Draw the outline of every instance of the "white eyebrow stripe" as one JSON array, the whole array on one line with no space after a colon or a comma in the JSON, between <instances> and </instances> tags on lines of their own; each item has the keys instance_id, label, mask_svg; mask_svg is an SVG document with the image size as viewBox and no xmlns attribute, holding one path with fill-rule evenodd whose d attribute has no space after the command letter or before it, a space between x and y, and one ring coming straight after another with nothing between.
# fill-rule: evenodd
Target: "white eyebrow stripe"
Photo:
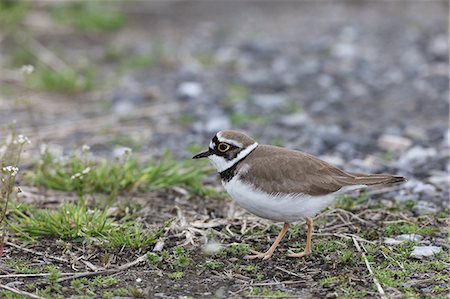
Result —
<instances>
[{"instance_id":1,"label":"white eyebrow stripe","mask_svg":"<svg viewBox=\"0 0 450 299\"><path fill-rule=\"evenodd\" d=\"M218 135L217 133L217 137L220 142L225 142L236 146L242 148L243 146L243 144L234 140L228 139L221 136L220 131Z\"/></svg>"}]
</instances>

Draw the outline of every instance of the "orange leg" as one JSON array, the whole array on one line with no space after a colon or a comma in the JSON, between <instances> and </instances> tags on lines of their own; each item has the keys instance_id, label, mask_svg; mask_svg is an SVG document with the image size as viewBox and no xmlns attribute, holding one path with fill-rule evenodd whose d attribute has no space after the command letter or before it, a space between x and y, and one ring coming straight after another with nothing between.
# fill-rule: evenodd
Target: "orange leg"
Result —
<instances>
[{"instance_id":1,"label":"orange leg","mask_svg":"<svg viewBox=\"0 0 450 299\"><path fill-rule=\"evenodd\" d=\"M288 231L289 225L288 223L284 223L283 227L278 236L272 245L267 252L263 253L253 252L251 253L257 253L253 255L248 255L243 258L245 259L254 259L261 258L264 260L268 259L270 258L280 242L283 238L287 231Z\"/></svg>"},{"instance_id":2,"label":"orange leg","mask_svg":"<svg viewBox=\"0 0 450 299\"><path fill-rule=\"evenodd\" d=\"M307 240L306 244L305 249L303 252L299 253L292 253L288 254L288 257L303 257L309 255L311 251L312 229L313 231L313 221L311 218L307 218L306 220L307 226L308 224Z\"/></svg>"}]
</instances>

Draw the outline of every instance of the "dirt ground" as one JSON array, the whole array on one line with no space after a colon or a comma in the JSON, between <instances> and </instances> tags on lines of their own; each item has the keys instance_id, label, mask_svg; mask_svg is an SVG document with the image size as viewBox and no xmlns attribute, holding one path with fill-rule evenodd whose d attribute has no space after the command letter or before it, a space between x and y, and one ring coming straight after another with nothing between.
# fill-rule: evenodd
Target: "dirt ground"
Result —
<instances>
[{"instance_id":1,"label":"dirt ground","mask_svg":"<svg viewBox=\"0 0 450 299\"><path fill-rule=\"evenodd\" d=\"M312 255L302 259L288 259L285 254L290 250L300 252L305 245L306 227L303 223L293 225L273 257L265 261L247 261L242 258L250 249L263 251L272 243L282 226L253 216L234 205L230 199L193 196L181 188L164 189L151 192L123 192L111 208L119 214L126 210L147 228L156 229L173 219L155 245L137 250L128 248L112 251L96 246L91 239L76 243L44 238L37 243L27 242L11 233L0 266L0 284L28 292L47 289L64 298L447 298L449 281L448 200L448 32L448 2L314 2L162 1L141 1L108 4L127 18L124 26L114 31L80 31L53 18L51 2L37 1L23 19L19 30L0 31L0 52L0 117L2 126L14 122L18 130L33 141L24 155L21 169L31 171L44 144L62 160L86 143L96 158L113 159L126 146L144 160L159 156L167 147L177 159L191 157L191 146L206 146L217 128L234 128L247 131L265 143L280 143L285 146L305 150L348 170L370 172L391 172L408 177L408 184L382 190L370 190L364 201L330 208L315 218ZM68 68L95 69L96 77L91 88L51 92L36 83L29 84L12 61L29 62L18 51L27 47L34 53L31 60L57 70ZM23 185L19 200L43 208L54 209L67 201L77 201L76 194ZM412 257L413 248L418 245L441 247L441 253L427 257ZM421 241L391 245L385 239L418 234ZM380 141L386 135L402 136L400 143L385 147ZM217 176L211 175L204 182L221 190ZM48 266L57 266L59 277L49 280ZM93 280L97 277L113 277L116 283ZM31 37L26 44L21 42L21 33ZM76 283L82 276L89 280ZM37 295L52 298L46 292ZM352 194L355 202L360 194Z\"/></svg>"}]
</instances>

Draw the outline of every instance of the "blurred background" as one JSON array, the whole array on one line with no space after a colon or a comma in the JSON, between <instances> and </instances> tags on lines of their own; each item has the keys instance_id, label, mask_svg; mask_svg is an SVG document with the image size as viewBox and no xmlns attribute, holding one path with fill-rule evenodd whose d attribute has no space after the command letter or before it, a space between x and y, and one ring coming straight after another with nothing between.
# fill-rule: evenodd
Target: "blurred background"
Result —
<instances>
[{"instance_id":1,"label":"blurred background","mask_svg":"<svg viewBox=\"0 0 450 299\"><path fill-rule=\"evenodd\" d=\"M166 148L178 159L190 158L192 151L208 146L211 137L220 129L244 130L260 142L284 146L309 152L347 170L396 173L410 178L401 191L393 194L398 201L423 199L426 203L423 209L434 209L448 199L448 73L448 3L444 1L343 1L337 2L291 1L0 1L0 121L3 128L12 123L33 142L27 158L37 157L43 143L55 154L65 156L87 144L95 156L106 158L120 155L126 147L142 157L159 157Z\"/></svg>"}]
</instances>

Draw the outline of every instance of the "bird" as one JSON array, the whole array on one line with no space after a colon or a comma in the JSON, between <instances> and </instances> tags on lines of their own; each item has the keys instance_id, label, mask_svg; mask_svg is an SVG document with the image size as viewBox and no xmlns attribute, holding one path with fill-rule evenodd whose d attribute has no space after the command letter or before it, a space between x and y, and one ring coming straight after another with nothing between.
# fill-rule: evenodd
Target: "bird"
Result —
<instances>
[{"instance_id":1,"label":"bird","mask_svg":"<svg viewBox=\"0 0 450 299\"><path fill-rule=\"evenodd\" d=\"M280 232L274 242L266 252L251 251L252 255L245 255L245 259L259 259L266 260L270 258L288 230L291 223L301 221L306 221L307 227L307 236L305 250L299 253L289 253L288 257L298 258L307 256L311 253L313 225L313 217L332 204L339 195L350 190L376 185L383 185L404 182L405 178L401 176L386 174L366 174L346 172L310 154L304 152L271 145L259 144L253 138L242 132L231 130L222 130L215 134L210 142L207 150L194 155L192 159L208 158L219 174L224 188L227 192L241 207L257 216L274 221L284 223Z\"/></svg>"}]
</instances>

